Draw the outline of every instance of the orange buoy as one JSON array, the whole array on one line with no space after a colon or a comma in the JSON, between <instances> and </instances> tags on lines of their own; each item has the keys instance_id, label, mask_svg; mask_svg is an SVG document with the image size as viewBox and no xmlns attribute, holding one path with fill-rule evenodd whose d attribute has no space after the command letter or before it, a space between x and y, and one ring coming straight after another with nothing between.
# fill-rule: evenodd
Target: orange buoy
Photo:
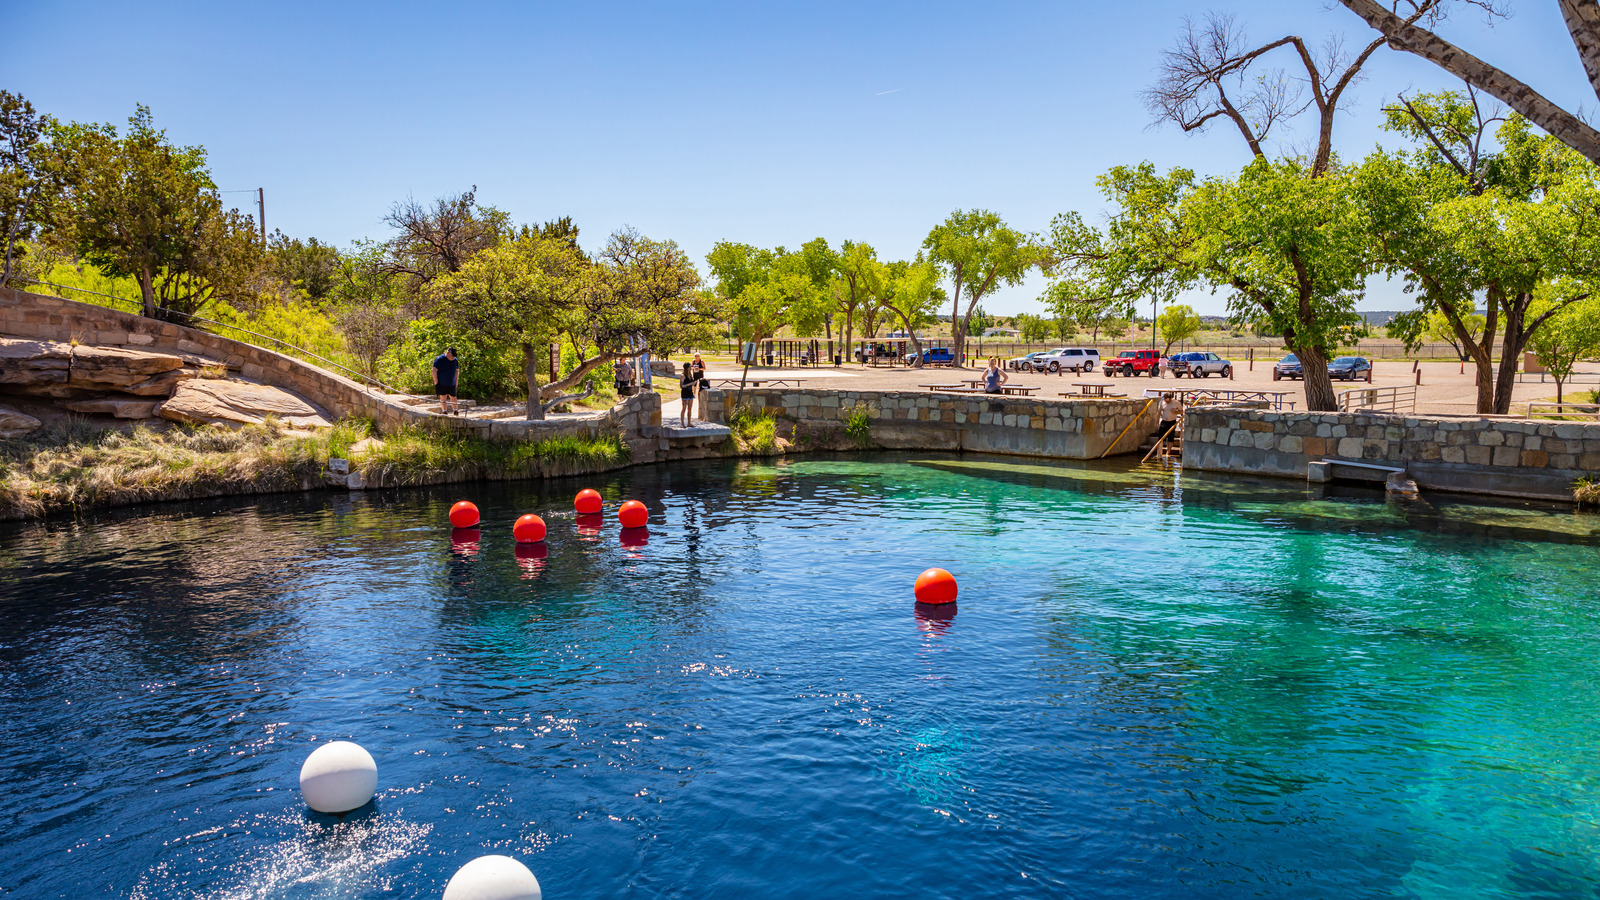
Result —
<instances>
[{"instance_id":1,"label":"orange buoy","mask_svg":"<svg viewBox=\"0 0 1600 900\"><path fill-rule=\"evenodd\" d=\"M914 587L915 600L919 603L933 605L954 603L957 599L958 587L954 576L943 568L928 568L917 577Z\"/></svg>"},{"instance_id":2,"label":"orange buoy","mask_svg":"<svg viewBox=\"0 0 1600 900\"><path fill-rule=\"evenodd\" d=\"M529 513L519 517L513 525L513 536L516 541L526 543L539 542L545 539L547 531L546 524L542 518L535 514Z\"/></svg>"},{"instance_id":3,"label":"orange buoy","mask_svg":"<svg viewBox=\"0 0 1600 900\"><path fill-rule=\"evenodd\" d=\"M463 500L454 504L449 511L449 519L452 525L457 528L468 528L478 525L480 520L480 514L478 508L472 502Z\"/></svg>"},{"instance_id":4,"label":"orange buoy","mask_svg":"<svg viewBox=\"0 0 1600 900\"><path fill-rule=\"evenodd\" d=\"M592 489L583 489L575 496L574 505L575 511L580 514L597 514L602 511L603 501L600 493Z\"/></svg>"},{"instance_id":5,"label":"orange buoy","mask_svg":"<svg viewBox=\"0 0 1600 900\"><path fill-rule=\"evenodd\" d=\"M619 510L619 520L623 528L637 528L646 527L648 520L648 509L641 501L629 500L622 504Z\"/></svg>"}]
</instances>

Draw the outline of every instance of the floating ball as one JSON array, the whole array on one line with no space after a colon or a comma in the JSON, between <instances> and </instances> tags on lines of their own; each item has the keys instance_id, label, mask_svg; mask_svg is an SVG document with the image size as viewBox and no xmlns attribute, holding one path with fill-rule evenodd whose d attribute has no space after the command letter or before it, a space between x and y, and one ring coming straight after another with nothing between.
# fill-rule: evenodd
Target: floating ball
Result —
<instances>
[{"instance_id":1,"label":"floating ball","mask_svg":"<svg viewBox=\"0 0 1600 900\"><path fill-rule=\"evenodd\" d=\"M301 768L299 780L302 795L313 810L323 813L345 813L362 807L373 798L377 784L377 768L372 756L362 747L350 741L334 741L319 747L308 756Z\"/></svg>"},{"instance_id":2,"label":"floating ball","mask_svg":"<svg viewBox=\"0 0 1600 900\"><path fill-rule=\"evenodd\" d=\"M442 900L542 900L542 891L536 878L526 866L511 857L499 855L486 855L470 861L455 873L445 887Z\"/></svg>"},{"instance_id":3,"label":"floating ball","mask_svg":"<svg viewBox=\"0 0 1600 900\"><path fill-rule=\"evenodd\" d=\"M927 569L917 577L914 587L914 594L917 602L932 605L954 603L957 598L958 587L955 578L946 570L936 567Z\"/></svg>"},{"instance_id":4,"label":"floating ball","mask_svg":"<svg viewBox=\"0 0 1600 900\"><path fill-rule=\"evenodd\" d=\"M601 493L592 489L583 489L575 496L574 505L575 511L580 514L596 514L601 513L603 504Z\"/></svg>"},{"instance_id":5,"label":"floating ball","mask_svg":"<svg viewBox=\"0 0 1600 900\"><path fill-rule=\"evenodd\" d=\"M646 527L648 520L648 509L642 502L634 500L628 500L621 505L618 515L622 528L637 528Z\"/></svg>"},{"instance_id":6,"label":"floating ball","mask_svg":"<svg viewBox=\"0 0 1600 900\"><path fill-rule=\"evenodd\" d=\"M544 520L538 515L530 513L519 517L513 525L513 535L516 541L527 543L539 542L545 540L547 529Z\"/></svg>"},{"instance_id":7,"label":"floating ball","mask_svg":"<svg viewBox=\"0 0 1600 900\"><path fill-rule=\"evenodd\" d=\"M449 518L453 526L457 528L469 528L477 525L480 520L479 510L472 502L463 500L456 503L450 509Z\"/></svg>"}]
</instances>

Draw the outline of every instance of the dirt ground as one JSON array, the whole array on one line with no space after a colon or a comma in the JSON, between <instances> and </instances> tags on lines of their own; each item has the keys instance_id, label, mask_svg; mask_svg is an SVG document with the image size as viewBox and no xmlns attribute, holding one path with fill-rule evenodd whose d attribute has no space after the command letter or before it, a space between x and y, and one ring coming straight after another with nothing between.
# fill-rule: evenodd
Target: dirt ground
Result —
<instances>
[{"instance_id":1,"label":"dirt ground","mask_svg":"<svg viewBox=\"0 0 1600 900\"><path fill-rule=\"evenodd\" d=\"M1257 360L1252 372L1247 363L1238 363L1232 381L1215 376L1207 378L1108 378L1098 373L1082 375L1063 373L1058 375L1007 372L1010 384L1041 387L1038 396L1054 397L1061 392L1074 390L1078 382L1110 384L1106 391L1140 397L1149 388L1210 388L1244 390L1286 391L1297 409L1305 409L1303 382L1271 380L1272 362ZM794 368L750 367L750 381L781 378L798 380L807 389L921 390L921 384L952 383L980 377L981 369L877 367L849 364L840 367ZM1475 369L1452 362L1419 362L1421 377L1415 412L1471 416L1476 410ZM1412 362L1378 361L1375 365L1372 387L1414 385L1416 377ZM1554 381L1538 382L1538 376L1522 376L1526 380L1515 387L1513 413L1521 414L1527 401L1555 399L1556 391ZM1566 401L1588 400L1587 392L1600 386L1600 363L1582 363L1575 377L1581 384L1567 384ZM708 360L708 377L714 385L724 379L738 380L741 368L718 360ZM1366 386L1360 383L1334 382L1336 392ZM672 400L670 416L677 417L677 402Z\"/></svg>"}]
</instances>

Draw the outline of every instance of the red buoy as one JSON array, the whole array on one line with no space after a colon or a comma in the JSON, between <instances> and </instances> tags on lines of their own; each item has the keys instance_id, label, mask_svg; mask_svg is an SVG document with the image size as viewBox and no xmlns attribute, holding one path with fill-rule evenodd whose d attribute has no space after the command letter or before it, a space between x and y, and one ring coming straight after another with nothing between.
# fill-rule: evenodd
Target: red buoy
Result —
<instances>
[{"instance_id":1,"label":"red buoy","mask_svg":"<svg viewBox=\"0 0 1600 900\"><path fill-rule=\"evenodd\" d=\"M623 528L637 528L646 527L648 520L648 509L641 501L629 500L622 504L619 510L619 520Z\"/></svg>"},{"instance_id":2,"label":"red buoy","mask_svg":"<svg viewBox=\"0 0 1600 900\"><path fill-rule=\"evenodd\" d=\"M454 504L449 511L449 519L452 525L457 528L469 528L478 525L480 520L479 510L472 502L463 500Z\"/></svg>"},{"instance_id":3,"label":"red buoy","mask_svg":"<svg viewBox=\"0 0 1600 900\"><path fill-rule=\"evenodd\" d=\"M526 543L539 542L544 540L547 532L546 524L542 518L535 514L529 513L519 517L513 525L513 536L516 541Z\"/></svg>"},{"instance_id":4,"label":"red buoy","mask_svg":"<svg viewBox=\"0 0 1600 900\"><path fill-rule=\"evenodd\" d=\"M583 489L575 496L574 505L575 511L580 514L597 514L601 512L603 503L601 493L592 489Z\"/></svg>"},{"instance_id":5,"label":"red buoy","mask_svg":"<svg viewBox=\"0 0 1600 900\"><path fill-rule=\"evenodd\" d=\"M933 605L953 603L957 600L958 587L954 576L943 568L928 568L917 577L914 588L916 602Z\"/></svg>"}]
</instances>

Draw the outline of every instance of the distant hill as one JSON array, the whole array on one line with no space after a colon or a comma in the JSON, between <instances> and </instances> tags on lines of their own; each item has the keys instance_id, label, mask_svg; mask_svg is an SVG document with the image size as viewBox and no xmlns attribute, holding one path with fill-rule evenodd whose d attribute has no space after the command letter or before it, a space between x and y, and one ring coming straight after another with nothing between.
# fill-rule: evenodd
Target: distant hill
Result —
<instances>
[{"instance_id":1,"label":"distant hill","mask_svg":"<svg viewBox=\"0 0 1600 900\"><path fill-rule=\"evenodd\" d=\"M1403 311L1397 311L1387 310L1385 311L1361 311L1360 314L1368 325L1386 325L1393 319Z\"/></svg>"}]
</instances>

